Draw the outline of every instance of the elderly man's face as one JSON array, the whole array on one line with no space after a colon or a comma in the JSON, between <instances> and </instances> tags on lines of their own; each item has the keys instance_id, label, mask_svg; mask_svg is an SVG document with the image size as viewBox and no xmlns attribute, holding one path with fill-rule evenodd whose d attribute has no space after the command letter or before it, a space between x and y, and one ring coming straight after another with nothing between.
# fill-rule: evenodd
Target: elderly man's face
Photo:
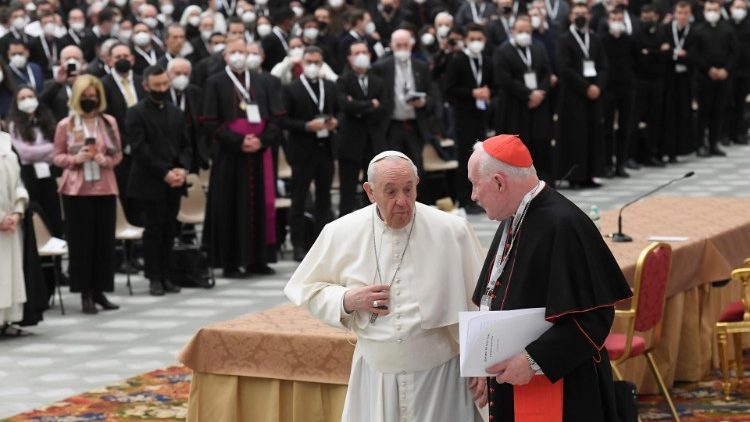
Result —
<instances>
[{"instance_id":1,"label":"elderly man's face","mask_svg":"<svg viewBox=\"0 0 750 422\"><path fill-rule=\"evenodd\" d=\"M471 199L479 204L485 209L487 216L490 220L500 221L512 215L515 211L510 204L508 196L509 188L506 186L507 180L501 173L487 174L482 173L480 167L481 162L479 152L474 152L470 158L468 164L468 177L472 185L472 190Z\"/></svg>"},{"instance_id":2,"label":"elderly man's face","mask_svg":"<svg viewBox=\"0 0 750 422\"><path fill-rule=\"evenodd\" d=\"M414 212L417 193L417 186L419 179L415 175L411 164L404 159L392 160L387 159L376 163L375 181L365 183L364 188L371 202L376 204L382 218L388 227L395 229L403 228L411 222Z\"/></svg>"}]
</instances>

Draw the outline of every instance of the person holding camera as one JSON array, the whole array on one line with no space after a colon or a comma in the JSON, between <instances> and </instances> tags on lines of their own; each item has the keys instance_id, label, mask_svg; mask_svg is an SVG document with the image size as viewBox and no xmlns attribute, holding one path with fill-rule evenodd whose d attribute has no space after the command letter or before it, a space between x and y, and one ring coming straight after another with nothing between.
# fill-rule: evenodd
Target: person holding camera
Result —
<instances>
[{"instance_id":1,"label":"person holding camera","mask_svg":"<svg viewBox=\"0 0 750 422\"><path fill-rule=\"evenodd\" d=\"M122 160L120 135L115 118L104 113L106 102L103 86L98 79L90 75L80 75L72 86L69 104L71 115L58 122L55 133L53 163L64 170L60 190L62 196L66 227L66 238L69 249L69 271L71 292L81 292L82 309L85 314L97 314L97 303L106 311L120 308L105 297L104 292L114 291L114 270L113 261L115 242L116 198L119 193L113 168Z\"/></svg>"},{"instance_id":2,"label":"person holding camera","mask_svg":"<svg viewBox=\"0 0 750 422\"><path fill-rule=\"evenodd\" d=\"M294 175L294 183L292 189L292 203L290 213L290 228L295 260L301 261L306 253L304 211L311 182L315 180L315 210L316 232L320 231L325 224L332 220L331 197L330 193L334 172L333 139L337 126L338 100L337 87L334 83L320 76L324 58L321 50L317 47L312 46L306 48L303 55L303 73L299 79L284 87L283 98L287 113L282 119L282 126L290 132L289 141L285 150Z\"/></svg>"},{"instance_id":3,"label":"person holding camera","mask_svg":"<svg viewBox=\"0 0 750 422\"><path fill-rule=\"evenodd\" d=\"M61 120L69 115L68 103L70 98L71 88L79 74L85 70L86 66L82 50L78 46L70 45L63 48L60 55L59 65L53 79L46 81L39 97L40 101L46 105L52 112L57 121Z\"/></svg>"}]
</instances>

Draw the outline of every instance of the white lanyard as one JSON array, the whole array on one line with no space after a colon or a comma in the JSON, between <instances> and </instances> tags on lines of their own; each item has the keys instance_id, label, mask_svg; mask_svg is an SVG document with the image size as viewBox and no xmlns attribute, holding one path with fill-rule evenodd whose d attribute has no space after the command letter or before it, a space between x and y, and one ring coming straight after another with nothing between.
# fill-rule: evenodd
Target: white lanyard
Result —
<instances>
[{"instance_id":1,"label":"white lanyard","mask_svg":"<svg viewBox=\"0 0 750 422\"><path fill-rule=\"evenodd\" d=\"M140 48L136 46L135 48L134 46L135 51L140 55L152 66L156 64L157 60L156 54L155 53L153 49L147 53L143 50Z\"/></svg>"},{"instance_id":2,"label":"white lanyard","mask_svg":"<svg viewBox=\"0 0 750 422\"><path fill-rule=\"evenodd\" d=\"M224 10L226 10L228 16L231 16L235 14L237 0L231 0L233 1L229 2L226 0L222 0L221 2L223 6Z\"/></svg>"},{"instance_id":3,"label":"white lanyard","mask_svg":"<svg viewBox=\"0 0 750 422\"><path fill-rule=\"evenodd\" d=\"M681 38L678 35L677 22L673 20L672 24L672 28L673 38L675 45L675 49L683 49L686 39L690 29L690 25L689 24L685 27L683 35Z\"/></svg>"},{"instance_id":4,"label":"white lanyard","mask_svg":"<svg viewBox=\"0 0 750 422\"><path fill-rule=\"evenodd\" d=\"M245 39L247 43L251 43L254 42L254 35L253 33L249 31L245 31Z\"/></svg>"},{"instance_id":5,"label":"white lanyard","mask_svg":"<svg viewBox=\"0 0 750 422\"><path fill-rule=\"evenodd\" d=\"M58 51L56 43L53 42L51 51L46 39L46 38L43 34L40 39L45 55L47 58L49 67L52 67L53 64L57 63L58 59L57 60Z\"/></svg>"},{"instance_id":6,"label":"white lanyard","mask_svg":"<svg viewBox=\"0 0 750 422\"><path fill-rule=\"evenodd\" d=\"M171 97L174 104L179 106L179 107L184 113L185 109L185 101L186 93L184 92L182 93L179 104L176 97L176 91L172 88L170 88Z\"/></svg>"},{"instance_id":7,"label":"white lanyard","mask_svg":"<svg viewBox=\"0 0 750 422\"><path fill-rule=\"evenodd\" d=\"M79 36L77 35L73 29L69 29L68 32L71 37L76 45L80 45L81 41Z\"/></svg>"},{"instance_id":8,"label":"white lanyard","mask_svg":"<svg viewBox=\"0 0 750 422\"><path fill-rule=\"evenodd\" d=\"M171 62L171 61L180 56L173 56L168 52L166 52L165 55L167 62L167 63Z\"/></svg>"},{"instance_id":9,"label":"white lanyard","mask_svg":"<svg viewBox=\"0 0 750 422\"><path fill-rule=\"evenodd\" d=\"M551 1L552 0L545 0L545 5L549 15L552 19L556 19L559 9L561 0L557 0L554 4L554 6Z\"/></svg>"},{"instance_id":10,"label":"white lanyard","mask_svg":"<svg viewBox=\"0 0 750 422\"><path fill-rule=\"evenodd\" d=\"M21 40L25 43L27 42L27 38L25 33L16 31L15 28L11 28L11 31L16 39Z\"/></svg>"},{"instance_id":11,"label":"white lanyard","mask_svg":"<svg viewBox=\"0 0 750 422\"><path fill-rule=\"evenodd\" d=\"M503 26L504 30L508 37L512 36L512 32L511 28L514 22L514 18L507 18L503 16L504 17L500 17L500 20Z\"/></svg>"},{"instance_id":12,"label":"white lanyard","mask_svg":"<svg viewBox=\"0 0 750 422\"><path fill-rule=\"evenodd\" d=\"M476 5L474 2L470 2L470 6L472 14L473 22L476 23L481 23L486 6L485 2L480 4L478 11Z\"/></svg>"},{"instance_id":13,"label":"white lanyard","mask_svg":"<svg viewBox=\"0 0 750 422\"><path fill-rule=\"evenodd\" d=\"M70 98L72 94L72 90L70 86L66 84L65 87L66 92L68 99Z\"/></svg>"},{"instance_id":14,"label":"white lanyard","mask_svg":"<svg viewBox=\"0 0 750 422\"><path fill-rule=\"evenodd\" d=\"M26 69L27 76L25 76L21 73L19 69L12 65L10 67L13 72L17 74L20 78L24 79L28 79L27 80L30 86L36 90L37 86L37 82L34 76L30 66L27 64Z\"/></svg>"},{"instance_id":15,"label":"white lanyard","mask_svg":"<svg viewBox=\"0 0 750 422\"><path fill-rule=\"evenodd\" d=\"M590 36L587 30L584 35L584 40L581 40L581 38L576 30L574 25L570 25L569 29L575 39L581 48L587 60L589 58L589 54Z\"/></svg>"},{"instance_id":16,"label":"white lanyard","mask_svg":"<svg viewBox=\"0 0 750 422\"><path fill-rule=\"evenodd\" d=\"M98 133L98 118L94 118L94 129L93 134L89 131L88 127L83 119L79 120L83 128L84 136L86 138L96 138L96 133Z\"/></svg>"},{"instance_id":17,"label":"white lanyard","mask_svg":"<svg viewBox=\"0 0 750 422\"><path fill-rule=\"evenodd\" d=\"M528 70L532 70L532 58L529 46L525 48L525 53L526 54L522 53L521 49L517 47L516 49L521 59L526 66L527 66Z\"/></svg>"},{"instance_id":18,"label":"white lanyard","mask_svg":"<svg viewBox=\"0 0 750 422\"><path fill-rule=\"evenodd\" d=\"M362 39L356 31L352 30L350 30L349 33L355 40L359 41L363 40Z\"/></svg>"},{"instance_id":19,"label":"white lanyard","mask_svg":"<svg viewBox=\"0 0 750 422\"><path fill-rule=\"evenodd\" d=\"M630 16L628 12L624 12L624 22L626 27L626 31L628 35L631 35L633 31L632 22Z\"/></svg>"},{"instance_id":20,"label":"white lanyard","mask_svg":"<svg viewBox=\"0 0 750 422\"><path fill-rule=\"evenodd\" d=\"M274 27L272 30L277 36L281 42L286 53L287 51L288 53L288 46L287 42L283 33L278 27Z\"/></svg>"},{"instance_id":21,"label":"white lanyard","mask_svg":"<svg viewBox=\"0 0 750 422\"><path fill-rule=\"evenodd\" d=\"M322 78L318 79L319 94L319 98L316 97L307 79L304 75L300 75L300 79L303 85L307 91L310 97L313 101L318 107L320 113L322 114L324 110L325 106L325 92L323 83Z\"/></svg>"},{"instance_id":22,"label":"white lanyard","mask_svg":"<svg viewBox=\"0 0 750 422\"><path fill-rule=\"evenodd\" d=\"M244 72L245 80L244 87L227 65L224 70L232 81L237 91L243 98L246 103L251 103L250 90L250 78L249 71Z\"/></svg>"},{"instance_id":23,"label":"white lanyard","mask_svg":"<svg viewBox=\"0 0 750 422\"><path fill-rule=\"evenodd\" d=\"M479 63L478 69L474 59L474 58L468 55L471 68L474 77L477 85L477 87L481 87L482 83L482 58L481 53L477 59Z\"/></svg>"}]
</instances>

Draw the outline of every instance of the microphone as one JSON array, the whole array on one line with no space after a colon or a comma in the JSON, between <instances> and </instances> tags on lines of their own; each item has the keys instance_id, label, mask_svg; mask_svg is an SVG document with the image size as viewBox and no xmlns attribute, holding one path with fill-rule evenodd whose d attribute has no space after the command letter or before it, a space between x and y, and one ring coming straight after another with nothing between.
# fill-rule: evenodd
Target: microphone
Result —
<instances>
[{"instance_id":1,"label":"microphone","mask_svg":"<svg viewBox=\"0 0 750 422\"><path fill-rule=\"evenodd\" d=\"M658 191L663 189L676 182L694 176L695 172L691 171L682 176L671 180L644 194L637 197L624 205L619 209L618 218L618 231L607 236L612 238L613 242L630 242L634 239L622 232L622 213L624 209L646 197L647 197Z\"/></svg>"}]
</instances>

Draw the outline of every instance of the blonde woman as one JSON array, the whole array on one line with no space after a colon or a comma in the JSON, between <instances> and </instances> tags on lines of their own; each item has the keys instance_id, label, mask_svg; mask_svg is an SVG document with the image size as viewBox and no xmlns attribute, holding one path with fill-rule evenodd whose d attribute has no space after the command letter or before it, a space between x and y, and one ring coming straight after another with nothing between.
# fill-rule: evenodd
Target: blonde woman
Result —
<instances>
[{"instance_id":1,"label":"blonde woman","mask_svg":"<svg viewBox=\"0 0 750 422\"><path fill-rule=\"evenodd\" d=\"M90 75L80 75L74 83L68 105L72 114L57 124L54 140L54 164L63 169L60 191L62 195L67 239L69 247L69 273L72 292L80 292L82 297L82 311L87 314L97 314L96 303L106 310L119 309L103 295L114 290L113 260L115 240L116 198L119 193L113 168L122 160L120 135L115 118L102 112L107 108L103 87L99 79Z\"/></svg>"}]
</instances>

